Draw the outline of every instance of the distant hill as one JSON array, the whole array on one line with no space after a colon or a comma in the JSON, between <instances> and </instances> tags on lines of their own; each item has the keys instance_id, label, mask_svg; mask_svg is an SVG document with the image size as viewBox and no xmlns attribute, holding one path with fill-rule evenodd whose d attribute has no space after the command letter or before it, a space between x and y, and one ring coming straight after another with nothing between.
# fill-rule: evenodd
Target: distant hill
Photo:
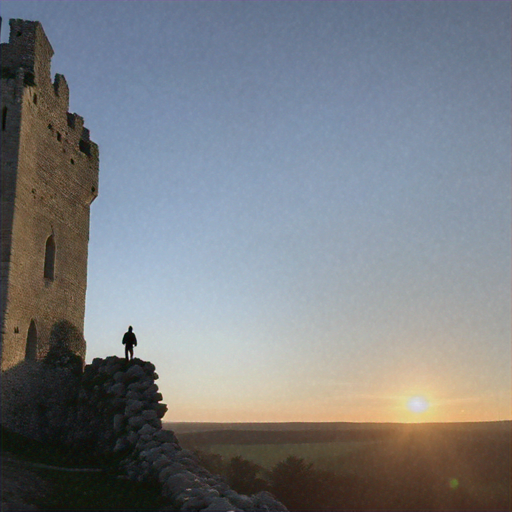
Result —
<instances>
[{"instance_id":1,"label":"distant hill","mask_svg":"<svg viewBox=\"0 0 512 512\"><path fill-rule=\"evenodd\" d=\"M220 444L266 444L332 442L343 441L368 441L392 438L397 434L403 432L447 432L459 435L466 435L472 432L482 433L487 431L491 436L500 433L507 435L512 433L512 421L498 421L496 422L436 423L418 423L414 424L398 423L357 423L343 422L321 423L165 423L164 428L176 432L183 443L189 445Z\"/></svg>"}]
</instances>

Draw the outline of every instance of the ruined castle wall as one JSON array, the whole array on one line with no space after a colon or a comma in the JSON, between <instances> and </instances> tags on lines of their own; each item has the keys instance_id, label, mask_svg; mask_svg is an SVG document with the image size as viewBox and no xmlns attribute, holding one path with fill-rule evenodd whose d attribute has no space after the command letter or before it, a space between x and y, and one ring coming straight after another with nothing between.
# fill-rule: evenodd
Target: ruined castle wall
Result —
<instances>
[{"instance_id":1,"label":"ruined castle wall","mask_svg":"<svg viewBox=\"0 0 512 512\"><path fill-rule=\"evenodd\" d=\"M119 475L135 481L159 483L165 506L163 510L233 512L285 512L286 508L266 491L250 496L242 495L231 489L221 477L211 473L202 466L194 453L181 447L174 433L163 429L161 421L167 410L156 382L158 376L152 363L136 358L130 361L114 356L103 359L97 358L83 369L77 357L62 344L62 350L52 349L42 362L28 361L4 373L4 382L12 383L11 389L16 389L20 399L16 406L3 408L2 425L10 430L56 446L65 446L76 453L101 460L117 461ZM21 370L32 378L20 379L18 374Z\"/></svg>"},{"instance_id":2,"label":"ruined castle wall","mask_svg":"<svg viewBox=\"0 0 512 512\"><path fill-rule=\"evenodd\" d=\"M286 512L284 505L267 492L261 492L251 496L242 495L231 489L221 477L212 474L201 466L193 452L182 449L173 432L163 430L161 420L168 407L160 402L162 397L155 382L158 376L152 363L135 359L128 363L117 357L113 356L105 359L95 359L92 364L85 367L79 396L75 438L80 445L122 456L120 468L128 478L139 481L159 481L162 496L169 504L168 510L215 512Z\"/></svg>"},{"instance_id":3,"label":"ruined castle wall","mask_svg":"<svg viewBox=\"0 0 512 512\"><path fill-rule=\"evenodd\" d=\"M2 112L7 109L2 135L2 214L7 213L2 220L2 297L2 362L2 371L12 367L30 356L40 360L48 352L51 328L57 322L65 318L83 332L85 308L90 205L98 193L98 148L90 139L81 117L69 112L69 91L65 78L59 74L51 82L50 65L53 51L39 23L11 19L10 42L2 46ZM30 328L37 347L27 351Z\"/></svg>"}]
</instances>

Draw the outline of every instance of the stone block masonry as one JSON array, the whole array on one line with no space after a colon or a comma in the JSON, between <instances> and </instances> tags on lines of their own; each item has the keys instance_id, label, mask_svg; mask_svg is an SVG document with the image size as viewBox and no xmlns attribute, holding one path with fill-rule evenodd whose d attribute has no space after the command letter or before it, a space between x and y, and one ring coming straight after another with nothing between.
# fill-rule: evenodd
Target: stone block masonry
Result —
<instances>
[{"instance_id":1,"label":"stone block masonry","mask_svg":"<svg viewBox=\"0 0 512 512\"><path fill-rule=\"evenodd\" d=\"M52 83L50 69L53 51L40 23L16 19L10 21L10 42L1 45L1 102L2 120L1 145L1 370L10 369L26 360L41 361L50 350L51 331L58 322L67 321L82 334L84 325L90 206L98 194L99 155L97 146L91 139L82 117L69 111L69 88L63 75L57 74ZM85 343L75 348L81 358L85 360Z\"/></svg>"}]
</instances>

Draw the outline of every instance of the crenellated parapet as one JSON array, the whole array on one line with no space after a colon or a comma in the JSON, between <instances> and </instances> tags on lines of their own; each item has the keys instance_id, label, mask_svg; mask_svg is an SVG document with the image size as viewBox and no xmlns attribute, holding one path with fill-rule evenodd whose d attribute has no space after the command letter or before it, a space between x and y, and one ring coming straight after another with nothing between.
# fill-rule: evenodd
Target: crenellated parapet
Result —
<instances>
[{"instance_id":1,"label":"crenellated parapet","mask_svg":"<svg viewBox=\"0 0 512 512\"><path fill-rule=\"evenodd\" d=\"M51 134L61 143L63 153L76 153L80 159L84 154L91 162L86 166L89 174L88 179L93 182L87 195L88 204L98 195L98 167L99 153L97 145L90 140L89 131L84 125L84 119L77 114L68 112L70 92L65 76L57 73L52 83L51 76L51 61L54 51L44 32L42 25L38 22L18 19L11 19L9 42L1 44L1 66L3 106L7 108L4 125L14 122L13 115L25 101L32 111L36 111L41 121L48 120L47 127ZM74 165L77 160L70 157L68 162Z\"/></svg>"}]
</instances>

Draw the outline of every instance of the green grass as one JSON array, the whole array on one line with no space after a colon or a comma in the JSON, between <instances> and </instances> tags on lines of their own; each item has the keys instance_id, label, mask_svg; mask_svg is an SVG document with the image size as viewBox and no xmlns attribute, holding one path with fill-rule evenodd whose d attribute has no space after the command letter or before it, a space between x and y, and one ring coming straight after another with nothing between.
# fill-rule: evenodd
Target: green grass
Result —
<instances>
[{"instance_id":1,"label":"green grass","mask_svg":"<svg viewBox=\"0 0 512 512\"><path fill-rule=\"evenodd\" d=\"M266 444L256 445L252 444L218 445L206 445L199 447L205 451L220 455L226 460L239 456L252 461L269 471L278 463L290 456L299 457L315 464L315 468L339 472L351 472L355 468L344 467L343 460L348 460L349 455L373 446L383 441L343 441L341 442L322 443Z\"/></svg>"}]
</instances>

